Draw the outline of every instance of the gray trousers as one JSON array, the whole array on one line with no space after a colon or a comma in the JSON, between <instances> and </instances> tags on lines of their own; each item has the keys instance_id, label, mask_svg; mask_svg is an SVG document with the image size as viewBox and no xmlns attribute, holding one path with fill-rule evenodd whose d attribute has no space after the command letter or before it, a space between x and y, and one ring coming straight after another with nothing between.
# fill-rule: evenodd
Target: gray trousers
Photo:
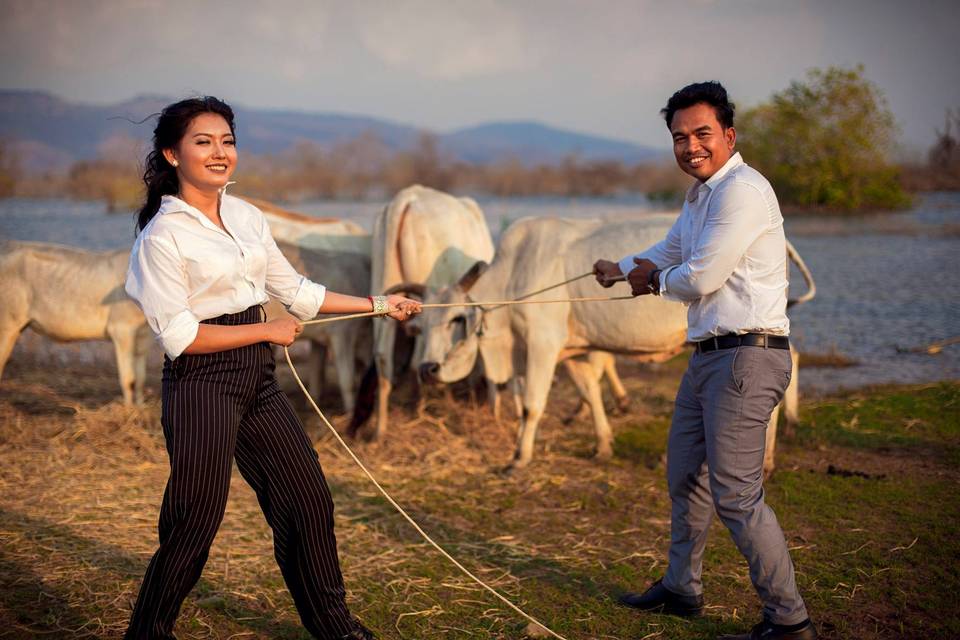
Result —
<instances>
[{"instance_id":1,"label":"gray trousers","mask_svg":"<svg viewBox=\"0 0 960 640\"><path fill-rule=\"evenodd\" d=\"M670 562L662 583L671 591L689 596L702 594L702 559L714 508L748 562L752 581L763 603L765 616L778 624L795 624L807 618L805 606L796 586L794 570L782 531L772 509L765 502L762 484L765 435L770 414L783 395L791 376L790 351L747 346L693 354L677 395L668 444L667 476L672 504Z\"/></svg>"}]
</instances>

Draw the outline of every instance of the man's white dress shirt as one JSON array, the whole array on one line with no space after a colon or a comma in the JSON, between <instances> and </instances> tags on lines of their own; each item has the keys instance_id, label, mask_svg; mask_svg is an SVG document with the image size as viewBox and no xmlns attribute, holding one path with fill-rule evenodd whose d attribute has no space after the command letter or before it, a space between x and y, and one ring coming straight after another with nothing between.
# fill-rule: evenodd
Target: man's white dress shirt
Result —
<instances>
[{"instance_id":1,"label":"man's white dress shirt","mask_svg":"<svg viewBox=\"0 0 960 640\"><path fill-rule=\"evenodd\" d=\"M634 257L647 258L663 270L660 276L660 294L666 298L688 304L688 341L698 341L725 334L755 332L782 335L789 335L789 321L786 315L788 272L783 220L775 194L768 181L758 172L744 163L739 153L735 153L722 168L705 182L698 182L689 190L680 215L664 240L641 253L625 257L618 264L625 275L635 268Z\"/></svg>"},{"instance_id":2,"label":"man's white dress shirt","mask_svg":"<svg viewBox=\"0 0 960 640\"><path fill-rule=\"evenodd\" d=\"M163 196L159 210L137 237L131 253L125 288L127 293L140 307L168 357L174 360L195 340L200 321L226 314L240 312L254 305L266 303L270 294L284 304L291 314L302 320L312 319L317 313L325 297L325 287L312 282L296 272L277 247L265 218L258 208L238 198L222 194L219 213L227 232L218 227L197 209L174 196Z\"/></svg>"}]
</instances>

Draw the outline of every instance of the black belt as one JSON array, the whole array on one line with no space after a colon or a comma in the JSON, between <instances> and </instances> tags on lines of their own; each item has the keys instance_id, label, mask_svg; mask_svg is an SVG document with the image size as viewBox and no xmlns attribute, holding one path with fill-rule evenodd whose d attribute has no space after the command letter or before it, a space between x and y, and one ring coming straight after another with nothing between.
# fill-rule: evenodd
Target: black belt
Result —
<instances>
[{"instance_id":1,"label":"black belt","mask_svg":"<svg viewBox=\"0 0 960 640\"><path fill-rule=\"evenodd\" d=\"M724 335L696 342L696 349L700 353L743 346L757 346L761 347L788 350L790 346L788 337L757 333L747 333L741 335L731 334Z\"/></svg>"}]
</instances>

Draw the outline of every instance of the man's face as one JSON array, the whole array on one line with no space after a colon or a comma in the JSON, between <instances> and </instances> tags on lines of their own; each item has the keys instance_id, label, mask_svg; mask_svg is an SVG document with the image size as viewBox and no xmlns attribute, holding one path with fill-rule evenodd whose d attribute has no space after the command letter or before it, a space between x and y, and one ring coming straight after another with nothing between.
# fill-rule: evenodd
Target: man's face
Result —
<instances>
[{"instance_id":1,"label":"man's face","mask_svg":"<svg viewBox=\"0 0 960 640\"><path fill-rule=\"evenodd\" d=\"M736 138L736 133L733 127L725 129L718 120L714 108L706 103L700 103L675 112L670 127L673 140L673 148L678 165L686 173L700 181L706 181L728 161L733 152Z\"/></svg>"}]
</instances>

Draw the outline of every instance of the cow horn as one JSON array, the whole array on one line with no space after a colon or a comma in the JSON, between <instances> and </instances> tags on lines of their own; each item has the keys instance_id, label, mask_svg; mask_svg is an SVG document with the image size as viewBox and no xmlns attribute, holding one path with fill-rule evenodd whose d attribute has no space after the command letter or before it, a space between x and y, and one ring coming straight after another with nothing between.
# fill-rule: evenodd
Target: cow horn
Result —
<instances>
[{"instance_id":1,"label":"cow horn","mask_svg":"<svg viewBox=\"0 0 960 640\"><path fill-rule=\"evenodd\" d=\"M486 262L481 260L475 263L459 280L458 285L464 292L468 292L490 265Z\"/></svg>"},{"instance_id":2,"label":"cow horn","mask_svg":"<svg viewBox=\"0 0 960 640\"><path fill-rule=\"evenodd\" d=\"M392 295L402 293L413 295L424 298L426 294L426 287L424 284L408 282L402 282L404 283L395 284L384 291L383 295Z\"/></svg>"}]
</instances>

